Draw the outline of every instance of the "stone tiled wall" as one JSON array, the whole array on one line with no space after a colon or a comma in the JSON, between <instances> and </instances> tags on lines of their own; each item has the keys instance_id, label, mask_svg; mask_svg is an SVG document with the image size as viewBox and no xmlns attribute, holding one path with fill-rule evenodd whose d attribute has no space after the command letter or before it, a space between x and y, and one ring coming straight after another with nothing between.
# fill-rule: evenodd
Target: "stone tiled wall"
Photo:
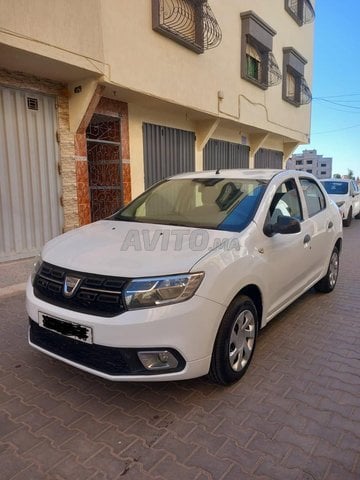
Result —
<instances>
[{"instance_id":1,"label":"stone tiled wall","mask_svg":"<svg viewBox=\"0 0 360 480\"><path fill-rule=\"evenodd\" d=\"M60 156L59 161L61 176L61 200L59 197L59 209L63 204L64 223L63 227L64 231L70 230L79 226L79 220L77 196L76 170L74 136L69 129L69 120L68 93L65 85L44 79L31 76L18 72L11 72L0 69L0 84L4 86L9 87L29 90L43 94L55 96L57 105L57 120Z\"/></svg>"}]
</instances>

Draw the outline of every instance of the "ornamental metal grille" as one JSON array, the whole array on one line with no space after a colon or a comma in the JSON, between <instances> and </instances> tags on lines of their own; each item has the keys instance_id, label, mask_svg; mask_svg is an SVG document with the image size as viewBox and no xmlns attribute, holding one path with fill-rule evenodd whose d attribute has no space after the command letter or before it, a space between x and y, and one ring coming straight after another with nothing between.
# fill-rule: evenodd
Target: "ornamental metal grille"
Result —
<instances>
[{"instance_id":1,"label":"ornamental metal grille","mask_svg":"<svg viewBox=\"0 0 360 480\"><path fill-rule=\"evenodd\" d=\"M312 94L310 89L304 77L301 78L300 89L300 104L302 105L309 104L312 100Z\"/></svg>"},{"instance_id":2,"label":"ornamental metal grille","mask_svg":"<svg viewBox=\"0 0 360 480\"><path fill-rule=\"evenodd\" d=\"M269 86L268 87L277 85L281 82L282 78L281 72L274 56L272 52L268 52L267 57L267 61L265 64L267 63L267 77L266 86Z\"/></svg>"},{"instance_id":3,"label":"ornamental metal grille","mask_svg":"<svg viewBox=\"0 0 360 480\"><path fill-rule=\"evenodd\" d=\"M91 218L93 222L107 217L119 209L122 205L122 168L121 155L120 132L120 119L116 117L110 117L95 113L86 131L88 165L89 185L91 209Z\"/></svg>"},{"instance_id":4,"label":"ornamental metal grille","mask_svg":"<svg viewBox=\"0 0 360 480\"><path fill-rule=\"evenodd\" d=\"M288 9L293 15L301 25L313 22L315 17L315 12L310 0L286 0L286 5Z\"/></svg>"},{"instance_id":5,"label":"ornamental metal grille","mask_svg":"<svg viewBox=\"0 0 360 480\"><path fill-rule=\"evenodd\" d=\"M157 31L164 34L190 48L198 53L202 53L206 49L216 48L220 44L222 37L222 32L212 11L206 0L153 0L153 28Z\"/></svg>"}]
</instances>

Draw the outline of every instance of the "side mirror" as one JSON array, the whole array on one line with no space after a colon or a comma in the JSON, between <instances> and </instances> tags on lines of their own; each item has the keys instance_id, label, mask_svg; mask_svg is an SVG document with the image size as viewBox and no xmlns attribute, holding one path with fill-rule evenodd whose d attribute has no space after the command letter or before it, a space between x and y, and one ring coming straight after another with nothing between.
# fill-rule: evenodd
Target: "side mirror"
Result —
<instances>
[{"instance_id":1,"label":"side mirror","mask_svg":"<svg viewBox=\"0 0 360 480\"><path fill-rule=\"evenodd\" d=\"M283 216L279 216L276 224L266 224L263 231L266 236L271 237L276 233L283 234L293 234L301 232L301 226L299 220L293 217Z\"/></svg>"}]
</instances>

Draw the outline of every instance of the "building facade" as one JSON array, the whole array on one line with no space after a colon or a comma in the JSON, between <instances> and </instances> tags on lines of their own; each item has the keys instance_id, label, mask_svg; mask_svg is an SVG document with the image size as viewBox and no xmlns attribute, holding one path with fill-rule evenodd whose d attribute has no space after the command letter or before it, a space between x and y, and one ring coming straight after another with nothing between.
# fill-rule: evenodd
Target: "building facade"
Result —
<instances>
[{"instance_id":1,"label":"building facade","mask_svg":"<svg viewBox=\"0 0 360 480\"><path fill-rule=\"evenodd\" d=\"M40 249L43 243L57 234L105 217L155 182L169 175L185 171L218 168L282 167L296 147L309 141L314 9L311 0L234 0L227 2L220 0L62 0L56 2L13 0L10 9L7 0L0 1L0 261L30 256Z\"/></svg>"},{"instance_id":2,"label":"building facade","mask_svg":"<svg viewBox=\"0 0 360 480\"><path fill-rule=\"evenodd\" d=\"M330 178L332 177L332 158L328 157L323 157L323 155L318 155L316 150L303 150L302 154L293 154L291 158L287 161L286 168L304 171L311 173L319 179Z\"/></svg>"}]
</instances>

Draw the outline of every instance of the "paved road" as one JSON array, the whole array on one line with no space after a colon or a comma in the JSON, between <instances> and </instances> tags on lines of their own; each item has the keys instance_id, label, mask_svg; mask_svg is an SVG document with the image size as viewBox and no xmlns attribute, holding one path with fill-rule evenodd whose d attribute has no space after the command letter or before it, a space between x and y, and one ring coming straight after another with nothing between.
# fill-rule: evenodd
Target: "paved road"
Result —
<instances>
[{"instance_id":1,"label":"paved road","mask_svg":"<svg viewBox=\"0 0 360 480\"><path fill-rule=\"evenodd\" d=\"M252 367L240 382L229 388L218 387L203 379L183 382L150 384L110 383L76 370L30 349L26 340L27 321L24 309L24 294L19 294L0 299L0 402L1 422L0 470L2 479L100 480L104 479L215 480L359 480L360 476L360 251L360 220L345 230L340 279L335 292L327 296L310 291L272 322L260 335Z\"/></svg>"}]
</instances>

